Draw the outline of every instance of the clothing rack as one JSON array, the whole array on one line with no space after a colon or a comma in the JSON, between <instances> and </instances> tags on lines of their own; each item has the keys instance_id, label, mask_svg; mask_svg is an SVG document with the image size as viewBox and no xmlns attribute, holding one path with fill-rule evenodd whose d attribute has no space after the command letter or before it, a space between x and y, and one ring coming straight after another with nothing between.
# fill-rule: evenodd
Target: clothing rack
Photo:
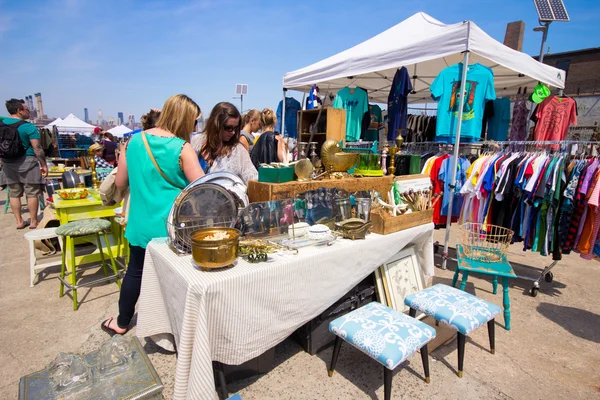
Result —
<instances>
[{"instance_id":1,"label":"clothing rack","mask_svg":"<svg viewBox=\"0 0 600 400\"><path fill-rule=\"evenodd\" d=\"M521 146L526 147L531 146L538 151L541 147L548 146L560 146L559 150L563 152L567 150L572 153L572 146L577 145L582 145L584 150L583 154L587 153L591 146L593 151L594 146L600 146L600 141L564 140L566 141L491 141L479 142L482 148L494 146L515 146L508 149L515 151L524 151L513 148ZM550 271L557 265L560 260L553 260L549 265L545 266L538 277L518 276L516 277L534 282L530 290L531 297L536 297L540 288L540 282L544 280L549 283L553 281L553 273ZM444 246L444 250L442 254L443 260L443 269L445 269L446 262L449 258L447 248L447 240ZM451 227L451 216L448 220L446 238L448 238ZM442 245L436 242L436 248ZM465 146L461 142L460 147Z\"/></svg>"}]
</instances>

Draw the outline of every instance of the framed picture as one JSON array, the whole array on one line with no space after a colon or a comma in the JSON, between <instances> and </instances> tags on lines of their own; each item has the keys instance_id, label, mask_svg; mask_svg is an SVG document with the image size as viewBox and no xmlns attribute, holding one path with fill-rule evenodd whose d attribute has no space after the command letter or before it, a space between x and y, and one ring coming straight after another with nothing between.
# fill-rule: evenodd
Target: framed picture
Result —
<instances>
[{"instance_id":1,"label":"framed picture","mask_svg":"<svg viewBox=\"0 0 600 400\"><path fill-rule=\"evenodd\" d=\"M386 292L384 288L383 279L383 267L381 266L376 269L374 273L375 285L377 301L381 303L386 306L388 306L388 302Z\"/></svg>"},{"instance_id":2,"label":"framed picture","mask_svg":"<svg viewBox=\"0 0 600 400\"><path fill-rule=\"evenodd\" d=\"M380 268L382 276L383 289L386 295L387 302L387 306L401 312L405 312L409 309L404 303L405 297L409 295L424 289L424 277L414 247L408 247L399 252L391 258Z\"/></svg>"}]
</instances>

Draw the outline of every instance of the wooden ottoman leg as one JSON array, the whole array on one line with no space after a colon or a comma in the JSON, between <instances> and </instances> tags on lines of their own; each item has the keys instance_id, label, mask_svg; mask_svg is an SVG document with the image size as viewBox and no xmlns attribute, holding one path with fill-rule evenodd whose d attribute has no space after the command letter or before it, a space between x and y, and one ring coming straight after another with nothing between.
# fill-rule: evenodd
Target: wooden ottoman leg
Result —
<instances>
[{"instance_id":1,"label":"wooden ottoman leg","mask_svg":"<svg viewBox=\"0 0 600 400\"><path fill-rule=\"evenodd\" d=\"M428 358L428 346L426 343L420 350L423 366L425 375L425 379L426 383L430 383L429 361Z\"/></svg>"},{"instance_id":2,"label":"wooden ottoman leg","mask_svg":"<svg viewBox=\"0 0 600 400\"><path fill-rule=\"evenodd\" d=\"M487 322L489 339L490 347L492 355L493 354L495 354L495 319L493 319Z\"/></svg>"},{"instance_id":3,"label":"wooden ottoman leg","mask_svg":"<svg viewBox=\"0 0 600 400\"><path fill-rule=\"evenodd\" d=\"M391 398L392 384L393 372L394 371L389 369L384 366L384 399L386 400L390 400Z\"/></svg>"},{"instance_id":4,"label":"wooden ottoman leg","mask_svg":"<svg viewBox=\"0 0 600 400\"><path fill-rule=\"evenodd\" d=\"M458 377L462 378L463 374L464 353L466 337L462 333L458 332L457 334L458 360Z\"/></svg>"},{"instance_id":5,"label":"wooden ottoman leg","mask_svg":"<svg viewBox=\"0 0 600 400\"><path fill-rule=\"evenodd\" d=\"M413 308L410 308L409 311L409 316L413 318L417 317L416 316L416 312L417 310Z\"/></svg>"},{"instance_id":6,"label":"wooden ottoman leg","mask_svg":"<svg viewBox=\"0 0 600 400\"><path fill-rule=\"evenodd\" d=\"M336 336L332 358L329 371L328 372L329 377L332 377L334 373L335 368L338 358L342 343L343 340L338 336Z\"/></svg>"},{"instance_id":7,"label":"wooden ottoman leg","mask_svg":"<svg viewBox=\"0 0 600 400\"><path fill-rule=\"evenodd\" d=\"M506 277L502 277L503 295L504 316L505 324L505 328L506 330L510 330L510 308L509 291L508 278Z\"/></svg>"}]
</instances>

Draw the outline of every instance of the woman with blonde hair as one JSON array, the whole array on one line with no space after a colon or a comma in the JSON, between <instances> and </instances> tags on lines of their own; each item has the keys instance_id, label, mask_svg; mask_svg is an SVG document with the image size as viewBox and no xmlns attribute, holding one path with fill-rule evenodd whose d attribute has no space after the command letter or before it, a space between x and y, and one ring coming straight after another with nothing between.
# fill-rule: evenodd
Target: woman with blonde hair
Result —
<instances>
[{"instance_id":1,"label":"woman with blonde hair","mask_svg":"<svg viewBox=\"0 0 600 400\"><path fill-rule=\"evenodd\" d=\"M254 142L256 138L254 134L260 130L260 111L253 109L244 114L242 118L242 129L240 133L240 143L250 152L254 146Z\"/></svg>"},{"instance_id":2,"label":"woman with blonde hair","mask_svg":"<svg viewBox=\"0 0 600 400\"><path fill-rule=\"evenodd\" d=\"M260 117L261 123L261 127L263 132L255 143L254 147L250 155L252 162L257 169L260 163L269 164L273 162L282 162L285 160L286 150L284 139L279 133L275 133L275 126L277 123L275 112L269 108L265 108L261 113Z\"/></svg>"},{"instance_id":3,"label":"woman with blonde hair","mask_svg":"<svg viewBox=\"0 0 600 400\"><path fill-rule=\"evenodd\" d=\"M130 245L130 261L122 284L119 301L119 315L116 319L112 317L102 323L101 328L111 335L127 333L140 292L144 260L147 245L152 239L167 236L166 220L175 199L184 187L204 175L195 152L188 141L200 112L199 106L188 96L180 94L171 97L166 101L154 128L136 134L129 140L125 149L121 152L115 182L118 189L130 187L130 210L125 235Z\"/></svg>"},{"instance_id":4,"label":"woman with blonde hair","mask_svg":"<svg viewBox=\"0 0 600 400\"><path fill-rule=\"evenodd\" d=\"M257 170L252 164L248 152L240 142L241 115L235 106L228 102L220 102L214 106L206 123L206 127L204 132L193 137L192 144L206 172L228 172L238 176L246 185L249 180L256 180L258 176Z\"/></svg>"}]
</instances>

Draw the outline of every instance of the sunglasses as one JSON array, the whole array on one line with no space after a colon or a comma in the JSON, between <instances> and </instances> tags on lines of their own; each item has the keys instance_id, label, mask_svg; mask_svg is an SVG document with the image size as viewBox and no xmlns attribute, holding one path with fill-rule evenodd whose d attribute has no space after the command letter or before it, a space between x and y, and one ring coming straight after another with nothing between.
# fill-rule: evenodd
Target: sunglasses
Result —
<instances>
[{"instance_id":1,"label":"sunglasses","mask_svg":"<svg viewBox=\"0 0 600 400\"><path fill-rule=\"evenodd\" d=\"M239 128L238 126L224 125L223 128L224 131L229 132L235 132L239 130Z\"/></svg>"}]
</instances>

